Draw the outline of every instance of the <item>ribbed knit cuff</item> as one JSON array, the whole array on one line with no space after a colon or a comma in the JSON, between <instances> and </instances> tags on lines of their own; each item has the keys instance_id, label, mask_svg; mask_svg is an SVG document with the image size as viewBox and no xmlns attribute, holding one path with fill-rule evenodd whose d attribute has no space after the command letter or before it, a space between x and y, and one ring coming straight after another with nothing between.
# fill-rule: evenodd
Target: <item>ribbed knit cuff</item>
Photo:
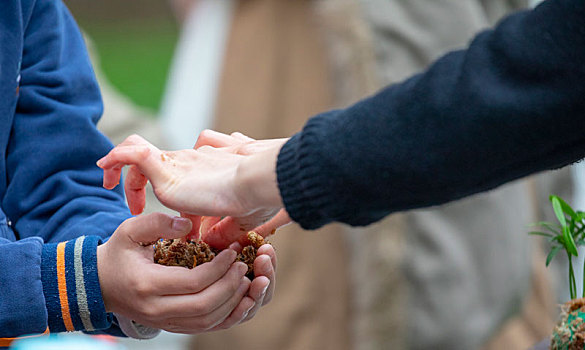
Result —
<instances>
[{"instance_id":1,"label":"ribbed knit cuff","mask_svg":"<svg viewBox=\"0 0 585 350\"><path fill-rule=\"evenodd\" d=\"M321 171L323 164L318 164L321 160L318 154L320 148L317 141L319 137L314 133L324 121L318 115L309 121L302 132L295 135L284 144L279 153L277 163L277 179L280 192L285 208L292 220L300 224L303 229L316 229L334 220L335 207L332 203L332 194L329 188L330 177Z\"/></svg>"},{"instance_id":2,"label":"ribbed knit cuff","mask_svg":"<svg viewBox=\"0 0 585 350\"><path fill-rule=\"evenodd\" d=\"M81 237L75 240L53 244L45 244L42 253L41 276L48 314L48 324L50 333L80 330L92 331L109 328L112 321L112 316L106 312L102 298L97 269L97 247L100 242L100 238L96 236Z\"/></svg>"}]
</instances>

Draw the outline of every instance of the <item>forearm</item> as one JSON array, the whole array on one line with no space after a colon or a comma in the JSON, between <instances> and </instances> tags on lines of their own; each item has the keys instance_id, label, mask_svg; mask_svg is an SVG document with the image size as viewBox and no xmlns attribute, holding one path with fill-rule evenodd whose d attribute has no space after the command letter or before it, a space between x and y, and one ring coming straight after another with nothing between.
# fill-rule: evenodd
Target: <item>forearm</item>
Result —
<instances>
[{"instance_id":1,"label":"forearm","mask_svg":"<svg viewBox=\"0 0 585 350\"><path fill-rule=\"evenodd\" d=\"M506 19L493 30L478 35L467 50L450 53L439 60L425 72L402 83L386 88L375 95L347 109L325 113L310 120L303 130L282 148L277 169L280 191L286 208L292 218L306 228L315 228L331 221L339 221L355 225L369 224L394 211L435 205L493 188L501 184L538 171L564 166L581 158L585 153L585 140L581 131L585 125L585 69L583 65L585 58L585 4L581 1L560 1L550 0L533 11L517 14Z\"/></svg>"},{"instance_id":2,"label":"forearm","mask_svg":"<svg viewBox=\"0 0 585 350\"><path fill-rule=\"evenodd\" d=\"M4 239L0 239L0 268L3 272L0 276L0 301L0 338L9 338L24 334L37 333L43 333L47 328L47 314L43 294L42 284L40 278L41 253L43 244L41 238L23 240L18 242L10 242Z\"/></svg>"},{"instance_id":3,"label":"forearm","mask_svg":"<svg viewBox=\"0 0 585 350\"><path fill-rule=\"evenodd\" d=\"M108 237L124 219L130 216L121 189L107 191L101 187L102 177L101 171L94 162L109 151L113 145L95 127L102 110L99 89L81 36L75 23L61 1L40 0L34 2L34 8L24 36L20 89L18 101L11 125L6 126L10 136L4 157L6 166L5 190L2 194L2 209L13 223L21 238L40 236L46 242L59 242L73 239L82 234Z\"/></svg>"}]
</instances>

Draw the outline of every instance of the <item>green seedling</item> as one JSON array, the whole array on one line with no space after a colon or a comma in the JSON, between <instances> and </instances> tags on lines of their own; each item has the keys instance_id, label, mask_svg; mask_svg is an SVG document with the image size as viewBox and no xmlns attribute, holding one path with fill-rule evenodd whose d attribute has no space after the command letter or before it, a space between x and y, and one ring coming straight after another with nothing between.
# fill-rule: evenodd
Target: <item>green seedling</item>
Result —
<instances>
[{"instance_id":1,"label":"green seedling","mask_svg":"<svg viewBox=\"0 0 585 350\"><path fill-rule=\"evenodd\" d=\"M580 211L576 211L561 198L553 194L549 198L552 204L553 209L558 222L540 222L530 225L534 227L540 227L543 231L532 231L528 234L546 237L552 246L546 260L547 267L560 250L564 250L567 254L569 265L569 288L571 299L577 298L577 289L575 276L572 259L578 255L577 247L585 245L585 212ZM583 297L585 297L585 275L583 281ZM585 273L585 265L584 267L584 275Z\"/></svg>"}]
</instances>

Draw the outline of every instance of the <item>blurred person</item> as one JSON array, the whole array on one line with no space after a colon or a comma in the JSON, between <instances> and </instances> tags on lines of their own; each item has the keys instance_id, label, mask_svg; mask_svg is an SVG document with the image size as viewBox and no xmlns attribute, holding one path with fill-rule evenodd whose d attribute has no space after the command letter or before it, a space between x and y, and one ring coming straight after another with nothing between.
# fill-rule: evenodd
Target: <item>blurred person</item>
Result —
<instances>
[{"instance_id":1,"label":"blurred person","mask_svg":"<svg viewBox=\"0 0 585 350\"><path fill-rule=\"evenodd\" d=\"M468 339L454 338L450 341L454 343L452 348L475 348L491 334L495 333L508 315L512 314L520 308L519 302L526 293L527 289L529 268L522 268L520 265L529 260L527 255L528 251L525 237L509 240L496 242L496 250L491 250L486 247L485 243L490 243L490 240L497 240L491 235L499 233L503 235L498 238L510 236L510 228L508 227L503 230L494 227L494 222L488 218L476 222L482 223L478 229L484 229L489 226L492 230L489 236L484 233L482 237L474 235L473 231L467 234L470 240L475 240L475 243L467 241L461 242L461 240L444 240L439 237L427 237L435 240L428 242L429 253L425 255L419 255L415 258L419 260L423 260L427 258L434 258L442 253L449 257L451 247L455 242L457 245L455 251L464 254L459 256L455 253L454 259L447 260L447 264L437 266L433 266L431 261L426 261L427 265L426 270L418 271L418 278L427 276L436 285L443 286L440 288L453 289L456 294L446 295L447 300L441 300L441 294L434 294L425 288L432 288L433 284L426 285L422 284L418 286L411 281L413 285L420 288L418 292L427 294L425 299L414 300L427 308L427 312L433 312L439 310L433 315L438 315L439 319L428 317L419 318L420 324L414 326L441 327L448 327L447 332L459 337L462 335L470 335ZM580 45L570 46L566 45L570 39L577 40L575 37L575 32L571 32L577 22L578 15L582 9L575 3L551 0L547 2L534 11L527 13L523 13L510 17L499 25L494 31L489 31L482 34L473 42L468 50L464 51L458 51L446 56L435 64L424 74L415 77L401 84L389 88L378 95L355 106L349 109L332 112L316 118L309 123L315 123L336 114L350 116L354 113L359 113L361 108L367 109L367 106L376 102L384 105L382 96L386 93L392 94L394 92L397 94L411 88L417 87L426 92L425 88L430 88L427 84L435 82L433 78L437 76L441 77L441 68L449 67L449 64L454 62L453 60L465 55L479 55L472 57L481 58L481 53L486 54L492 49L496 49L498 43L505 43L502 48L503 52L509 54L499 58L503 61L489 61L485 63L489 68L489 64L497 66L506 62L513 62L519 58L513 55L518 49L531 50L536 50L539 60L545 58L551 60L546 62L535 62L530 55L521 55L522 59L530 63L528 66L534 76L552 85L551 79L560 74L566 79L564 87L570 86L571 89L576 88L576 90L564 90L563 103L559 103L559 95L550 96L550 100L546 100L546 107L559 109L558 117L563 117L570 118L579 111L580 106L578 96L580 90L571 84L579 77L572 76L573 72L578 75L580 71L574 67L574 61L568 60L562 62L567 65L560 64L555 60L562 60L567 58L560 53L567 52L577 55ZM485 185L484 189L493 187L501 183L522 176L526 171L532 172L539 169L545 169L551 166L551 162L561 165L566 164L572 160L578 159L580 155L572 149L561 149L554 154L557 160L552 156L538 159L542 162L538 164L530 163L532 167L528 171L525 166L522 170L511 170L512 175L506 175L504 179L500 178ZM554 37L558 46L553 49L548 48L549 56L538 50L539 45L546 45L547 43L537 43L531 40L530 34L536 36L537 38L542 37L542 31L545 31ZM488 69L484 71L481 70L481 65L475 66L479 61L469 58L470 61L466 61L470 66L463 66L461 74L469 74L473 76L484 77L489 76L492 72ZM428 334L422 333L415 333L416 337L407 331L412 337L406 341L413 342L415 337L430 339L434 336L439 338L441 342L432 343L434 347L443 347L447 348L445 341L449 341L441 332L433 332L429 333L429 337L424 337ZM490 90L489 86L474 90L468 85L463 85L482 96L492 98L495 106L498 102L504 103L509 96L495 95L489 95ZM526 208L531 206L529 198L528 192L516 192L512 191L510 198L519 199L520 208ZM524 116L522 108L529 108L535 117L544 118L553 114L550 112L546 113L541 110L534 110L534 106L527 102L518 110L519 114ZM440 81L444 83L435 87L440 88L434 92L440 96L448 90L449 85L454 83L447 80ZM517 207L508 202L499 202L501 212L516 210ZM535 125L530 124L532 132L536 129L542 133L544 127L552 127L554 124L549 121L547 123ZM481 153L484 162L484 166L489 166L492 155ZM481 151L490 150L485 144L477 145L474 144L472 149ZM471 179L475 175L481 178L484 175L473 173L473 169L466 165L465 168L468 172ZM457 222L452 222L450 227L446 225L445 231L455 231L458 229ZM516 329L519 331L528 331L529 335L535 335L535 329L529 329L532 325L528 325L528 327ZM344 120L348 123L338 124L343 128L357 124L349 118ZM336 219L355 224L358 223L365 223L361 221L354 221L351 216L344 219L338 218ZM487 142L493 150L501 149L492 143L495 141L491 139L486 140L482 138L483 142ZM477 103L482 107L481 101L473 100L466 100L461 106ZM451 157L465 153L465 149L458 149L450 153ZM460 215L469 213L469 211L465 211L466 207L459 207L457 212L452 214ZM512 31L517 28L521 28L525 35L511 35ZM520 90L512 90L521 96L525 93L528 95L538 93L533 91L523 92ZM275 149L277 152L272 152L271 157L276 157L283 141L279 141L278 145ZM560 13L565 15L566 22L561 23L555 22L555 19L561 18ZM405 274L406 278L416 276L417 269L412 269L409 274ZM405 317L412 317L414 311L409 309L402 315ZM402 112L409 111L414 116L422 116L414 109L407 109ZM432 104L432 100L417 100L417 104ZM474 166L481 168L483 166L477 163L477 159L469 157L467 161L475 161ZM452 192L447 197L454 196L455 199L467 194L468 187L464 194L457 195ZM405 177L398 180L405 182L416 180L417 178ZM501 253L498 250L504 250L508 252L494 257L485 255ZM313 214L308 213L306 219L309 221L319 219L312 216ZM526 134L513 134L527 142ZM410 186L411 191L424 189L424 187ZM426 249L423 247L415 247L411 250L407 248L407 251L417 252L417 249ZM438 129L432 131L436 132L443 129L445 126L434 124ZM528 153L533 152L537 153L538 149L532 149L528 150L524 148L523 150ZM483 268L482 264L489 263L494 263L495 260L495 265ZM530 145L532 147L544 147L540 144L534 144L534 139ZM363 219L368 222L375 219L366 215ZM423 225L430 224L432 217L431 215L426 222L420 223ZM299 140L297 135L296 139L289 141L288 145L293 144ZM360 168L355 168L355 173L360 174L364 170ZM494 111L494 116L500 116L498 112L503 113L502 110ZM336 190L328 194L322 194L326 197L332 194L338 194ZM440 276L446 279L445 283L436 279ZM268 171L264 175L274 176L274 172ZM359 213L361 208L354 208L354 214ZM502 277L501 272L509 272L509 275ZM514 219L518 220L518 212L514 212ZM263 165L273 166L272 162L266 163L262 162ZM463 121L462 127L466 127L470 124ZM368 143L368 138L360 140L360 142ZM519 157L526 156L525 154L515 154L514 156ZM271 182L263 180L262 183L265 186ZM328 126L335 131L335 124L332 124ZM481 80L487 84L493 82L489 80ZM205 148L205 152L215 152L208 148ZM437 189L439 192L448 190L448 187L443 189ZM412 320L408 320L407 324L412 327ZM395 140L402 141L403 134ZM317 227L331 219L327 219L320 224L316 224ZM472 293L466 294L462 291L466 289ZM317 129L326 134L333 131L324 132L324 129ZM497 141L503 141L499 133ZM340 132L337 137L348 134ZM526 228L522 225L519 231L523 231ZM421 133L430 132L422 128ZM563 34L567 34L570 38L565 39ZM393 100L390 96L386 95L387 100ZM522 66L518 66L519 72L522 72ZM325 147L330 145L326 143L320 144ZM463 186L468 182L464 181L459 186ZM422 136L418 142L423 142L424 138ZM376 189L385 192L384 188L378 188ZM522 80L508 71L510 75ZM490 110L493 106L487 107L486 105L486 110ZM555 72L551 72L551 67L555 68ZM432 136L428 139L433 140L436 136ZM483 112L475 111L481 116ZM344 149L343 147L338 147L338 151ZM503 154L497 152L495 153L503 157ZM295 209L296 210L302 210L302 206ZM376 215L385 215L383 210L381 213ZM526 217L520 221L527 222ZM341 144L348 145L352 143L345 143L341 142ZM523 120L513 118L508 121L515 120ZM557 134L556 142L560 142ZM334 142L332 138L326 142ZM405 195L404 200L407 201L408 196ZM455 236L461 238L467 235L465 235ZM469 277L466 281L462 276ZM479 71L473 71L472 68L476 68ZM213 186L217 187L219 186L216 182ZM396 201L395 195L391 200ZM559 90L564 88L555 86ZM545 310L544 317L548 317ZM253 145L256 142L248 141ZM425 205L438 203L431 202ZM294 149L292 145L288 150ZM456 109L451 112L456 114ZM264 159L276 159L274 158L261 158ZM475 335L475 340L470 338ZM454 86L460 88L460 84ZM347 182L339 182L343 185ZM476 205L476 209L482 208ZM468 272L460 271L468 269ZM371 149L376 150L379 146ZM454 192L458 191L456 186ZM350 156L345 159L352 159ZM275 197L270 196L274 201ZM471 300L471 303L464 301ZM510 43L505 41L510 39ZM481 51L484 47L486 51ZM571 75L566 73L571 71ZM358 126L356 130L361 130ZM547 143L543 140L543 145ZM507 155L507 157L512 157L512 155ZM369 165L366 161L364 165ZM287 192L289 196L292 192ZM322 213L322 209L317 211ZM474 249L464 249L470 247ZM531 26L526 25L530 22ZM511 270L515 271L506 271L506 269ZM387 151L392 148L386 148ZM424 195L420 194L422 199ZM272 201L270 205L275 204ZM453 206L458 205L455 202ZM452 275L448 272L454 272ZM465 83L464 79L461 84ZM556 23L552 24L548 21ZM564 131L568 131L565 127ZM453 146L453 142L449 144ZM493 42L488 39L493 39ZM471 192L476 192L477 189ZM510 140L505 138L506 141Z\"/></svg>"},{"instance_id":2,"label":"blurred person","mask_svg":"<svg viewBox=\"0 0 585 350\"><path fill-rule=\"evenodd\" d=\"M79 330L140 338L156 337L159 328L190 333L232 326L246 319L246 310L263 302L251 288L264 288L273 278L272 264L263 258L266 275L252 282L243 279L245 266L235 263L235 252L228 250L215 262L196 270L163 269L152 261L152 246L140 244L164 237L171 238L185 236L193 227L189 219L158 213L131 218L121 190L103 192L99 184L101 171L92 163L113 146L96 128L102 108L99 90L79 30L64 4L59 1L22 1L6 2L0 16L2 49L0 53L2 89L1 114L6 126L2 141L5 157L0 167L3 178L0 241L1 290L0 296L0 347L6 347L18 336L35 333L54 333ZM202 310L201 304L211 308Z\"/></svg>"}]
</instances>

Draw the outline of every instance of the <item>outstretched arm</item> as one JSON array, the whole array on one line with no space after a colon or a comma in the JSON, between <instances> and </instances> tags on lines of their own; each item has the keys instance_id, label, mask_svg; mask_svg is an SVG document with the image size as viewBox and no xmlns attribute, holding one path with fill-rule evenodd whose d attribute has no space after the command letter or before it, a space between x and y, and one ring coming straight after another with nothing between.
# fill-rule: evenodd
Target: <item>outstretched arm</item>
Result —
<instances>
[{"instance_id":1,"label":"outstretched arm","mask_svg":"<svg viewBox=\"0 0 585 350\"><path fill-rule=\"evenodd\" d=\"M230 136L206 130L201 135L194 149L175 151L162 151L137 135L130 136L97 163L104 169L104 187L113 188L117 185L122 167L126 165L131 165L125 184L125 189L129 205L133 213L140 213L144 208L144 188L148 179L152 185L156 196L165 206L191 216L207 216L197 231L202 233L204 240L213 246L221 248L236 240L251 229L266 237L277 228L291 221L283 210L277 186L275 170L277 153L286 139L255 141L242 135ZM228 216L221 221L220 216Z\"/></svg>"},{"instance_id":2,"label":"outstretched arm","mask_svg":"<svg viewBox=\"0 0 585 350\"><path fill-rule=\"evenodd\" d=\"M346 109L329 111L311 119L300 132L287 141L268 140L271 147L247 157L230 151L230 145L201 142L199 150L179 151L192 157L192 166L182 168L180 172L157 161L159 153L122 145L99 163L108 172L124 164L134 164L162 191L159 198L164 202L180 204L181 210L194 211L201 215L229 215L243 217L268 211L272 215L283 205L292 219L307 229L314 229L333 221L356 225L367 225L393 212L441 204L490 189L536 172L562 167L585 156L585 84L585 3L581 0L548 0L533 10L520 12L506 18L493 29L478 34L467 49L452 52L439 59L425 71L399 84L393 85ZM173 177L173 173L189 176L189 180L181 176ZM250 141L258 145L264 141Z\"/></svg>"}]
</instances>

